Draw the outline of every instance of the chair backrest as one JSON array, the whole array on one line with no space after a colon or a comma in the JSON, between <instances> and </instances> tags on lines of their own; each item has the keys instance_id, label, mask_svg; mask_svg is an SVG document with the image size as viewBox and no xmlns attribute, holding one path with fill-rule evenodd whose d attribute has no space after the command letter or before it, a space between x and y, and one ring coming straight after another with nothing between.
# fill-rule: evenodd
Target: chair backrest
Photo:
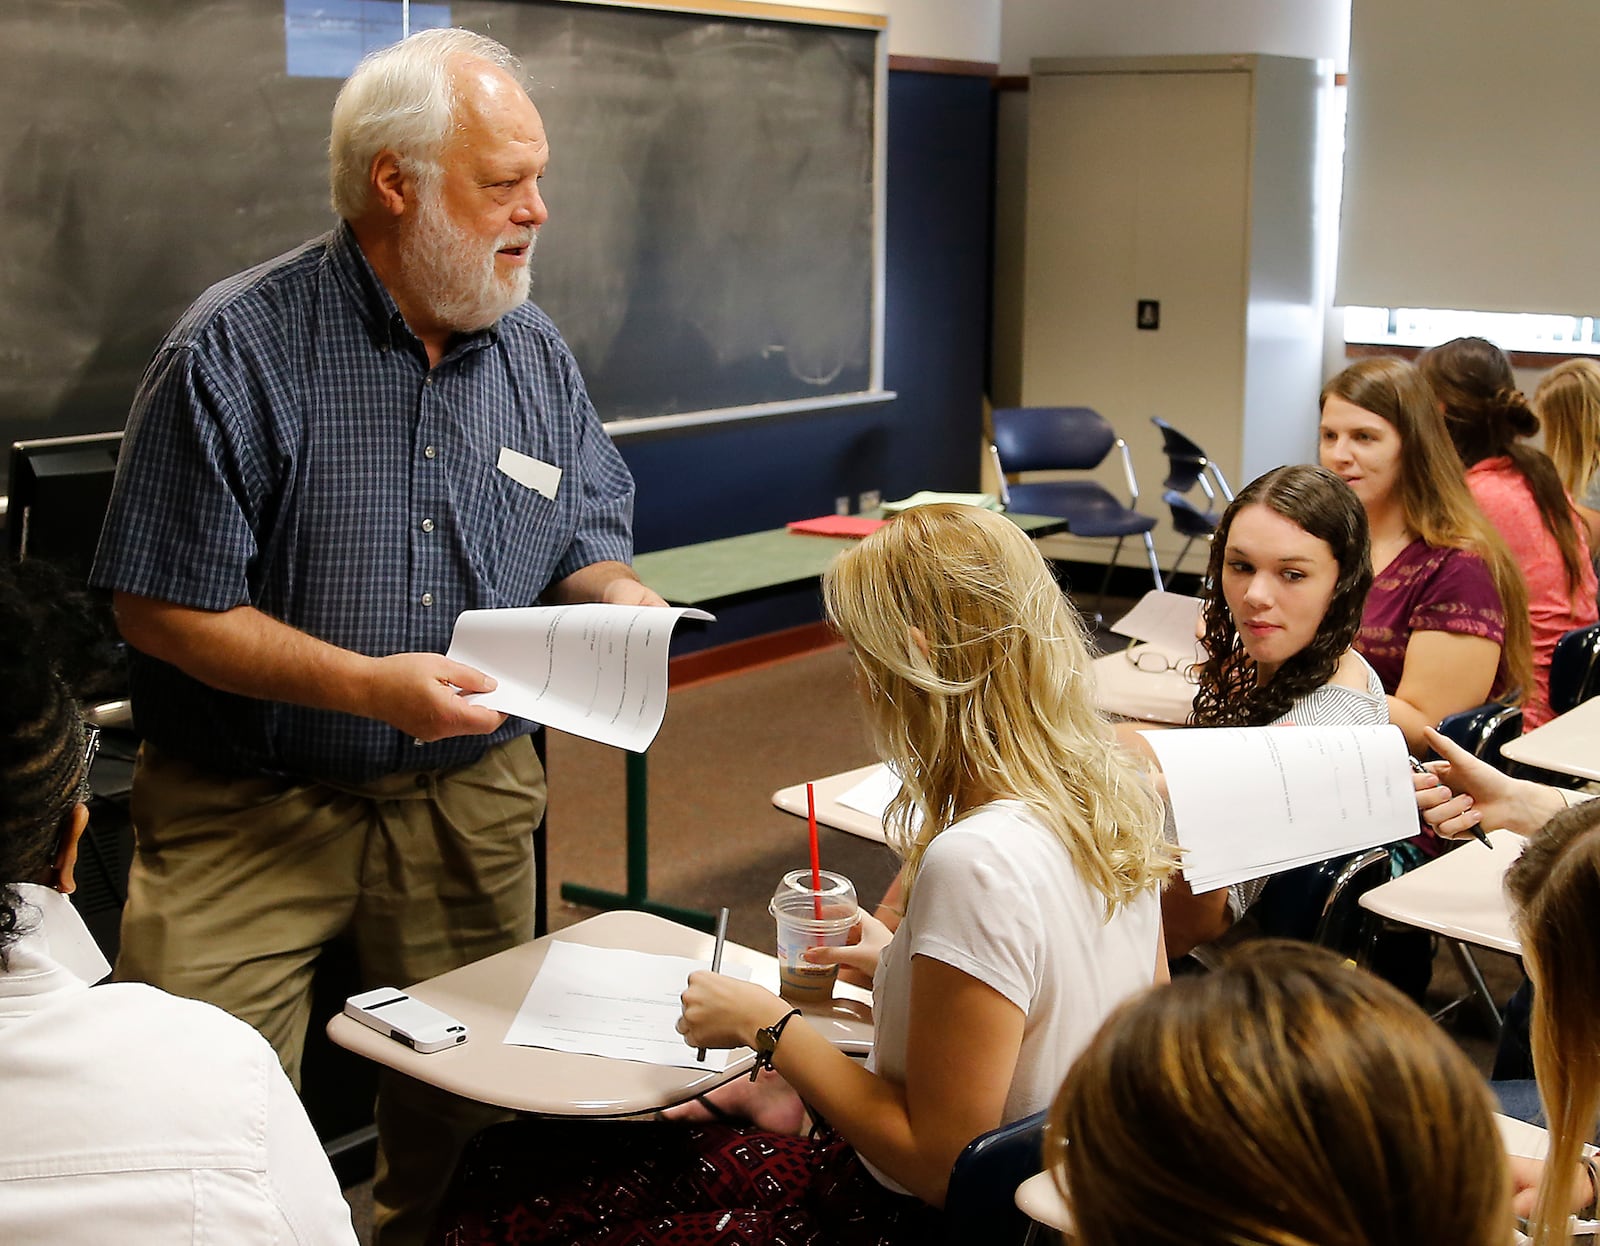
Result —
<instances>
[{"instance_id":1,"label":"chair backrest","mask_svg":"<svg viewBox=\"0 0 1600 1246\"><path fill-rule=\"evenodd\" d=\"M1208 461L1202 448L1159 416L1152 416L1151 421L1160 430L1163 441L1163 451L1169 461L1169 474L1164 482L1165 488L1187 493L1199 481Z\"/></svg>"},{"instance_id":2,"label":"chair backrest","mask_svg":"<svg viewBox=\"0 0 1600 1246\"><path fill-rule=\"evenodd\" d=\"M1437 731L1476 756L1499 768L1505 766L1500 752L1504 745L1517 738L1522 733L1522 710L1496 701L1448 716L1438 724Z\"/></svg>"},{"instance_id":3,"label":"chair backrest","mask_svg":"<svg viewBox=\"0 0 1600 1246\"><path fill-rule=\"evenodd\" d=\"M1378 847L1347 856L1302 866L1273 875L1249 912L1266 936L1306 940L1353 957L1369 924L1358 904L1361 895L1389 879L1391 871L1388 849Z\"/></svg>"},{"instance_id":4,"label":"chair backrest","mask_svg":"<svg viewBox=\"0 0 1600 1246\"><path fill-rule=\"evenodd\" d=\"M1029 1218L1015 1206L1015 1191L1021 1183L1041 1170L1043 1129L1046 1113L1041 1111L978 1136L960 1153L952 1169L944 1210L945 1241L953 1246L982 1242L986 1246L997 1246L1025 1240Z\"/></svg>"},{"instance_id":5,"label":"chair backrest","mask_svg":"<svg viewBox=\"0 0 1600 1246\"><path fill-rule=\"evenodd\" d=\"M1180 493L1170 489L1163 494L1163 501L1169 508L1174 529L1182 536L1198 539L1212 535L1217 527L1210 513L1202 510Z\"/></svg>"},{"instance_id":6,"label":"chair backrest","mask_svg":"<svg viewBox=\"0 0 1600 1246\"><path fill-rule=\"evenodd\" d=\"M995 446L1006 473L1060 470L1087 470L1098 467L1118 441L1116 432L1102 416L1087 407L1022 407L995 409L992 413Z\"/></svg>"},{"instance_id":7,"label":"chair backrest","mask_svg":"<svg viewBox=\"0 0 1600 1246\"><path fill-rule=\"evenodd\" d=\"M1552 710L1557 714L1564 713L1600 692L1600 622L1568 632L1560 638L1553 652L1549 675L1549 698Z\"/></svg>"}]
</instances>

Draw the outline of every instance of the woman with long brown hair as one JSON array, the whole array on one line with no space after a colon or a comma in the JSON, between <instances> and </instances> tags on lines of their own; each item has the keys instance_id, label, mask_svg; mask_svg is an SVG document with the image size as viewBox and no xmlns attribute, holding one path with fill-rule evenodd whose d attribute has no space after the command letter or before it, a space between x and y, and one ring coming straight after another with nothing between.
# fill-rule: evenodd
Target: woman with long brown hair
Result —
<instances>
[{"instance_id":1,"label":"woman with long brown hair","mask_svg":"<svg viewBox=\"0 0 1600 1246\"><path fill-rule=\"evenodd\" d=\"M1355 645L1380 677L1389 700L1390 720L1401 727L1413 752L1426 749L1422 728L1496 697L1521 699L1534 689L1534 673L1526 588L1508 548L1473 500L1431 389L1417 369L1399 359L1375 358L1353 364L1326 383L1321 398L1320 462L1345 480L1366 508L1371 534L1374 580Z\"/></svg>"},{"instance_id":2,"label":"woman with long brown hair","mask_svg":"<svg viewBox=\"0 0 1600 1246\"><path fill-rule=\"evenodd\" d=\"M1466 469L1465 481L1475 501L1504 539L1521 571L1527 588L1536 681L1524 704L1524 726L1533 728L1553 717L1548 694L1549 668L1555 645L1566 632L1596 622L1596 580L1582 523L1550 457L1522 440L1539 432L1540 422L1517 387L1509 360L1499 348L1481 337L1456 338L1423 353L1417 363L1443 409L1445 427Z\"/></svg>"}]
</instances>

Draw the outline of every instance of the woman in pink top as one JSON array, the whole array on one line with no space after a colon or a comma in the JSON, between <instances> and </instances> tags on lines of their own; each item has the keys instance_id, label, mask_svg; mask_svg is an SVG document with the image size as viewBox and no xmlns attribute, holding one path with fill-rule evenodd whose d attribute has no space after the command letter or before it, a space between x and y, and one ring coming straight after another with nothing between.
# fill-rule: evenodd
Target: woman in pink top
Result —
<instances>
[{"instance_id":1,"label":"woman in pink top","mask_svg":"<svg viewBox=\"0 0 1600 1246\"><path fill-rule=\"evenodd\" d=\"M1517 388L1509 361L1499 348L1482 338L1459 338L1424 352L1417 363L1442 406L1447 430L1466 468L1466 481L1475 500L1506 541L1523 574L1527 588L1535 665L1535 688L1523 706L1525 726L1534 728L1552 717L1548 687L1550 663L1556 643L1567 631L1597 622L1596 576L1590 560L1584 527L1553 463L1545 454L1520 440L1539 432L1539 420Z\"/></svg>"}]
</instances>

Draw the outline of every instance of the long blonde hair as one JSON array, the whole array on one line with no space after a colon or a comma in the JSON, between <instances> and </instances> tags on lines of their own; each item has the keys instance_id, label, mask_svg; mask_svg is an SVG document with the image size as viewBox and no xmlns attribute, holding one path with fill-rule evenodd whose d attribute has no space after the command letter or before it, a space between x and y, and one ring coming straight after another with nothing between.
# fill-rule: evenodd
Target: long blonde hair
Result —
<instances>
[{"instance_id":1,"label":"long blonde hair","mask_svg":"<svg viewBox=\"0 0 1600 1246\"><path fill-rule=\"evenodd\" d=\"M1559 1174L1573 1170L1600 1114L1600 1055L1595 1038L1600 1026L1600 800L1580 803L1555 816L1534 836L1506 874L1505 885L1528 969L1535 986L1531 1030L1532 1050L1538 1087L1548 1122L1551 1142L1545 1172ZM1533 1221L1534 1246L1567 1241L1566 1181L1554 1178L1542 1183Z\"/></svg>"},{"instance_id":2,"label":"long blonde hair","mask_svg":"<svg viewBox=\"0 0 1600 1246\"><path fill-rule=\"evenodd\" d=\"M1514 691L1519 704L1536 690L1527 589L1519 567L1499 533L1478 507L1464 481L1464 468L1447 431L1438 403L1422 372L1400 358L1379 357L1357 361L1329 380L1322 390L1321 405L1334 395L1389 422L1402 441L1397 485L1406 526L1432 547L1463 549L1475 553L1484 561L1500 598L1505 620L1501 664L1508 678L1507 695Z\"/></svg>"},{"instance_id":3,"label":"long blonde hair","mask_svg":"<svg viewBox=\"0 0 1600 1246\"><path fill-rule=\"evenodd\" d=\"M1049 1114L1044 1156L1069 1202L1078 1246L1505 1246L1512 1233L1511 1186L1486 1084L1467 1059L1417 1006L1388 984L1311 945L1257 940L1215 972L1184 977L1136 996L1113 1014L1074 1064Z\"/></svg>"},{"instance_id":4,"label":"long blonde hair","mask_svg":"<svg viewBox=\"0 0 1600 1246\"><path fill-rule=\"evenodd\" d=\"M1587 358L1569 359L1549 370L1540 381L1533 396L1533 406L1544 427L1546 452L1554 463L1566 489L1580 501L1600 469L1600 362Z\"/></svg>"},{"instance_id":5,"label":"long blonde hair","mask_svg":"<svg viewBox=\"0 0 1600 1246\"><path fill-rule=\"evenodd\" d=\"M853 650L876 748L903 780L885 815L887 837L905 861L908 890L929 842L944 828L991 798L1019 799L1066 847L1080 876L1106 899L1106 915L1157 885L1173 868L1173 854L1162 838L1159 805L1145 777L1119 747L1094 703L1084 628L1031 541L1008 519L968 506L934 505L910 510L842 555L823 578L827 617Z\"/></svg>"}]
</instances>

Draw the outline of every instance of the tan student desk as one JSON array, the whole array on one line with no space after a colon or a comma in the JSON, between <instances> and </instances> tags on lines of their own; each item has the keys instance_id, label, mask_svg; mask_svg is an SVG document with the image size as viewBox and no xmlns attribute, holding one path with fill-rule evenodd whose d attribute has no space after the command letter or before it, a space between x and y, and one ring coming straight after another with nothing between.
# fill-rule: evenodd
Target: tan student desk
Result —
<instances>
[{"instance_id":1,"label":"tan student desk","mask_svg":"<svg viewBox=\"0 0 1600 1246\"><path fill-rule=\"evenodd\" d=\"M1504 746L1502 753L1507 759L1590 780L1600 780L1600 696L1583 702Z\"/></svg>"},{"instance_id":2,"label":"tan student desk","mask_svg":"<svg viewBox=\"0 0 1600 1246\"><path fill-rule=\"evenodd\" d=\"M1470 838L1451 851L1363 894L1361 906L1387 919L1411 925L1445 936L1513 955L1520 955L1520 942L1511 925L1510 912L1502 888L1503 875L1522 852L1526 840L1513 832L1502 829L1488 832L1492 849Z\"/></svg>"},{"instance_id":3,"label":"tan student desk","mask_svg":"<svg viewBox=\"0 0 1600 1246\"><path fill-rule=\"evenodd\" d=\"M652 1064L507 1044L502 1042L552 942L563 941L711 960L714 940L706 934L650 914L628 911L605 912L554 933L405 989L412 995L467 1024L470 1039L460 1046L426 1054L416 1052L340 1013L328 1023L327 1032L336 1044L418 1080L466 1098L517 1111L556 1116L613 1117L636 1115L679 1103L749 1071L755 1056L741 1048L723 1072ZM842 984L829 1008L805 1007L803 1016L840 1049L860 1054L872 1048L872 1019L868 993ZM729 941L725 946L724 963L752 966L753 981L777 988L776 959Z\"/></svg>"},{"instance_id":4,"label":"tan student desk","mask_svg":"<svg viewBox=\"0 0 1600 1246\"><path fill-rule=\"evenodd\" d=\"M731 600L768 593L817 580L840 552L856 543L855 539L798 534L779 528L637 555L632 565L642 581L672 605L711 608ZM562 899L600 909L624 908L648 911L710 931L713 921L708 913L665 905L650 899L648 892L648 754L626 753L627 884L623 893L563 882ZM1031 536L1044 536L1066 529L1066 521L1057 517L1008 512L1006 517Z\"/></svg>"}]
</instances>

